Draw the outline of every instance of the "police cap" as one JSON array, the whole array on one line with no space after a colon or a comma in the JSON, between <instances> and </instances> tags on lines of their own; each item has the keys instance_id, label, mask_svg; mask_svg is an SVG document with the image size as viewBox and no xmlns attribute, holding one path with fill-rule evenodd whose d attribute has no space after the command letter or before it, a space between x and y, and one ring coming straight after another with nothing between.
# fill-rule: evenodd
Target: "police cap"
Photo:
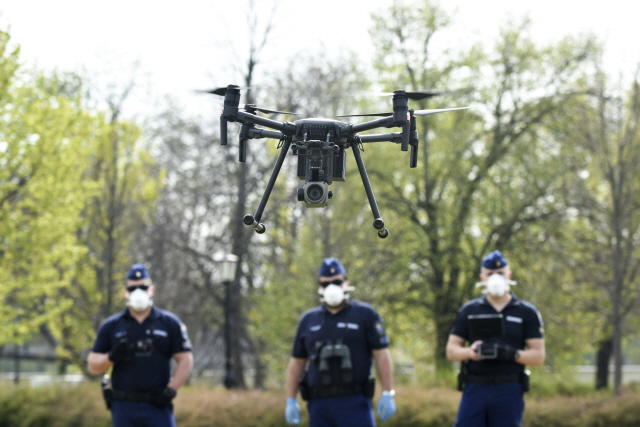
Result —
<instances>
[{"instance_id":1,"label":"police cap","mask_svg":"<svg viewBox=\"0 0 640 427\"><path fill-rule=\"evenodd\" d=\"M150 278L150 276L143 264L134 264L129 271L126 277L126 280L139 280L147 278Z\"/></svg>"},{"instance_id":2,"label":"police cap","mask_svg":"<svg viewBox=\"0 0 640 427\"><path fill-rule=\"evenodd\" d=\"M504 256L499 250L495 250L484 257L482 263L482 267L491 270L495 270L500 269L508 265L507 259Z\"/></svg>"},{"instance_id":3,"label":"police cap","mask_svg":"<svg viewBox=\"0 0 640 427\"><path fill-rule=\"evenodd\" d=\"M329 258L325 258L322 263L319 274L320 277L328 277L333 276L339 274L347 274L342 264L335 258L331 257Z\"/></svg>"}]
</instances>

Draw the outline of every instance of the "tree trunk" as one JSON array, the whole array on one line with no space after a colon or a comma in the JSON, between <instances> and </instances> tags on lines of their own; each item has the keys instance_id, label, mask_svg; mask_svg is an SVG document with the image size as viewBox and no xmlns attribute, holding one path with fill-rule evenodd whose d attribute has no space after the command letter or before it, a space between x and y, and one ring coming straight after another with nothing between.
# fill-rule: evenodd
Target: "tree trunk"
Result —
<instances>
[{"instance_id":1,"label":"tree trunk","mask_svg":"<svg viewBox=\"0 0 640 427\"><path fill-rule=\"evenodd\" d=\"M608 388L609 370L609 365L613 350L613 342L611 336L607 339L600 341L598 350L596 356L596 367L595 386L596 390Z\"/></svg>"},{"instance_id":2,"label":"tree trunk","mask_svg":"<svg viewBox=\"0 0 640 427\"><path fill-rule=\"evenodd\" d=\"M433 309L433 315L435 320L436 332L436 346L434 350L434 356L436 372L438 376L447 376L452 370L451 362L446 357L446 347L448 340L457 312L450 309L458 304L454 301L446 294L445 288L445 284L436 287L440 290L440 295L436 296L435 303Z\"/></svg>"},{"instance_id":3,"label":"tree trunk","mask_svg":"<svg viewBox=\"0 0 640 427\"><path fill-rule=\"evenodd\" d=\"M254 380L254 388L260 390L264 390L266 387L267 367L263 360L262 356L264 349L264 345L261 339L256 339L257 344L254 348L254 367L255 371Z\"/></svg>"}]
</instances>

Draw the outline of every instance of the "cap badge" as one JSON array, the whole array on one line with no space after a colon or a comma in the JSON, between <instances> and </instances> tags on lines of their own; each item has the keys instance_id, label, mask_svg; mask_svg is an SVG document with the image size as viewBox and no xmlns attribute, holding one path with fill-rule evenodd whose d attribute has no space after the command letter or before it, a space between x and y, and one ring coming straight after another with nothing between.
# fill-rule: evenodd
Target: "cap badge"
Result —
<instances>
[{"instance_id":1,"label":"cap badge","mask_svg":"<svg viewBox=\"0 0 640 427\"><path fill-rule=\"evenodd\" d=\"M141 276L141 272L139 270L135 272L136 277L140 277Z\"/></svg>"},{"instance_id":2,"label":"cap badge","mask_svg":"<svg viewBox=\"0 0 640 427\"><path fill-rule=\"evenodd\" d=\"M332 274L335 273L335 268L331 268L330 271Z\"/></svg>"},{"instance_id":3,"label":"cap badge","mask_svg":"<svg viewBox=\"0 0 640 427\"><path fill-rule=\"evenodd\" d=\"M496 264L499 268L501 266L501 262L500 261L496 261Z\"/></svg>"}]
</instances>

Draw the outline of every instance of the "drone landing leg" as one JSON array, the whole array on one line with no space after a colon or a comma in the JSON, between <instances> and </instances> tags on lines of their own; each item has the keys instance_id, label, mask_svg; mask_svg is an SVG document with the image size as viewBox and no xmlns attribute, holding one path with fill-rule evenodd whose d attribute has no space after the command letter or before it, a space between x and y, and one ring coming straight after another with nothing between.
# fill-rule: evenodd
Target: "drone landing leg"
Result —
<instances>
[{"instance_id":1,"label":"drone landing leg","mask_svg":"<svg viewBox=\"0 0 640 427\"><path fill-rule=\"evenodd\" d=\"M253 227L258 234L262 234L267 230L263 223L259 223L264 210L283 163L291 144L291 138L289 137L284 142L271 175L268 182L264 193L257 209L254 215L246 214L243 219L244 224Z\"/></svg>"},{"instance_id":2,"label":"drone landing leg","mask_svg":"<svg viewBox=\"0 0 640 427\"><path fill-rule=\"evenodd\" d=\"M365 189L368 199L374 218L373 226L378 232L378 236L381 238L386 238L389 234L387 229L384 226L384 222L381 218L366 170L357 144L352 144L352 149Z\"/></svg>"}]
</instances>

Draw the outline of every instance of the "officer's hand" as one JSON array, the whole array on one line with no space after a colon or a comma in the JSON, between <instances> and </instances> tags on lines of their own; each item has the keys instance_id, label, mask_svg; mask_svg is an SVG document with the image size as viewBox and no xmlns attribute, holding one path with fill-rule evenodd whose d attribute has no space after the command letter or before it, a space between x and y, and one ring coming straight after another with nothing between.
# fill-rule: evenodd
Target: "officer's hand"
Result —
<instances>
[{"instance_id":1,"label":"officer's hand","mask_svg":"<svg viewBox=\"0 0 640 427\"><path fill-rule=\"evenodd\" d=\"M168 406L171 402L177 395L177 391L171 387L167 387L157 393L154 399L153 403L158 406Z\"/></svg>"},{"instance_id":2,"label":"officer's hand","mask_svg":"<svg viewBox=\"0 0 640 427\"><path fill-rule=\"evenodd\" d=\"M285 413L285 417L287 424L292 425L298 425L300 422L300 408L296 398L287 398L286 405Z\"/></svg>"},{"instance_id":3,"label":"officer's hand","mask_svg":"<svg viewBox=\"0 0 640 427\"><path fill-rule=\"evenodd\" d=\"M476 361L480 360L478 352L478 347L484 342L480 340L473 342L472 344L469 348L469 359Z\"/></svg>"},{"instance_id":4,"label":"officer's hand","mask_svg":"<svg viewBox=\"0 0 640 427\"><path fill-rule=\"evenodd\" d=\"M395 403L394 398L391 394L382 394L378 402L377 409L377 414L381 421L385 421L392 417L396 412L396 407Z\"/></svg>"},{"instance_id":5,"label":"officer's hand","mask_svg":"<svg viewBox=\"0 0 640 427\"><path fill-rule=\"evenodd\" d=\"M508 344L498 343L497 346L497 355L496 359L502 361L516 361L516 356L518 349Z\"/></svg>"},{"instance_id":6,"label":"officer's hand","mask_svg":"<svg viewBox=\"0 0 640 427\"><path fill-rule=\"evenodd\" d=\"M134 350L132 344L127 341L121 341L114 347L108 355L108 359L112 362L116 363L121 362L125 362L129 360L133 354Z\"/></svg>"}]
</instances>

